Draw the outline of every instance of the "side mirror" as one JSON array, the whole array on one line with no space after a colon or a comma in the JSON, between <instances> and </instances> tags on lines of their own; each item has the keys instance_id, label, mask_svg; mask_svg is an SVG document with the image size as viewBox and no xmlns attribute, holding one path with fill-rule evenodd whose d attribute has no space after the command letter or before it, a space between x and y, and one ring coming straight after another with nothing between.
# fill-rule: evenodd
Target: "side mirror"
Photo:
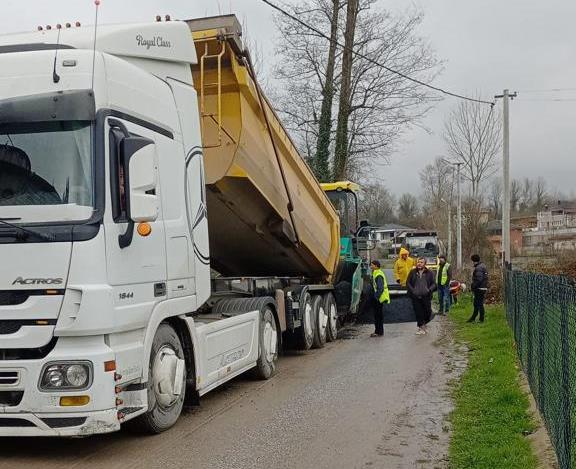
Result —
<instances>
[{"instance_id":1,"label":"side mirror","mask_svg":"<svg viewBox=\"0 0 576 469\"><path fill-rule=\"evenodd\" d=\"M156 194L157 180L157 169L155 161L155 145L152 140L140 137L125 137L121 143L121 153L125 168L129 169L126 175L127 205L128 217L134 222L151 222L157 219L159 211L159 202Z\"/></svg>"},{"instance_id":2,"label":"side mirror","mask_svg":"<svg viewBox=\"0 0 576 469\"><path fill-rule=\"evenodd\" d=\"M361 220L359 224L359 226L356 232L356 236L359 237L363 235L363 233L369 233L363 236L368 237L371 230L371 227L368 220Z\"/></svg>"}]
</instances>

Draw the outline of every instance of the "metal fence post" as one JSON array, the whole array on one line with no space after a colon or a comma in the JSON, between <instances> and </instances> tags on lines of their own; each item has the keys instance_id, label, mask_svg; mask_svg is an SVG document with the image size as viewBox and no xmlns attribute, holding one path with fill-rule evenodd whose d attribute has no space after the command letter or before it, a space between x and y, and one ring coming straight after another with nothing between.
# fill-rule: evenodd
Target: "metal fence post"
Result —
<instances>
[{"instance_id":1,"label":"metal fence post","mask_svg":"<svg viewBox=\"0 0 576 469\"><path fill-rule=\"evenodd\" d=\"M527 318L527 375L531 388L534 385L533 380L534 376L533 371L533 350L534 344L532 339L533 333L533 325L537 312L535 306L537 295L534 295L535 288L533 280L531 277L527 279L528 306L527 306L528 314L524 316Z\"/></svg>"},{"instance_id":2,"label":"metal fence post","mask_svg":"<svg viewBox=\"0 0 576 469\"><path fill-rule=\"evenodd\" d=\"M561 467L572 468L571 462L572 436L571 420L570 383L569 336L569 321L567 300L566 295L562 294L560 303L561 313L561 339L562 361L562 404L564 412L563 441L563 451L564 461L560 461ZM561 287L563 294L565 287Z\"/></svg>"},{"instance_id":3,"label":"metal fence post","mask_svg":"<svg viewBox=\"0 0 576 469\"><path fill-rule=\"evenodd\" d=\"M545 346L546 316L544 310L544 295L539 295L539 302L540 306L538 316L538 381L539 379L538 388L538 403L541 411L544 416L546 415L546 402L545 385L546 381L545 366Z\"/></svg>"}]
</instances>

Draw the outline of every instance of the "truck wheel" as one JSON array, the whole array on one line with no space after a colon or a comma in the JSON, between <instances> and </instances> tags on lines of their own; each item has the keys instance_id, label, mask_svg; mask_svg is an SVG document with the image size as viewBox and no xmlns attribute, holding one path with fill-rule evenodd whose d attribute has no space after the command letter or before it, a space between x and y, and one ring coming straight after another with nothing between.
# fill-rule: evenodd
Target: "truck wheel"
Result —
<instances>
[{"instance_id":1,"label":"truck wheel","mask_svg":"<svg viewBox=\"0 0 576 469\"><path fill-rule=\"evenodd\" d=\"M139 432L153 434L161 433L174 425L180 416L185 398L186 382L186 369L183 349L179 337L173 328L167 324L161 324L157 331L153 341L149 362L149 373L147 386L148 406L148 412L127 423L129 427Z\"/></svg>"},{"instance_id":2,"label":"truck wheel","mask_svg":"<svg viewBox=\"0 0 576 469\"><path fill-rule=\"evenodd\" d=\"M273 311L268 304L260 311L259 354L256 368L254 368L252 373L254 377L265 380L271 378L276 373L279 348L278 334L276 322Z\"/></svg>"},{"instance_id":3,"label":"truck wheel","mask_svg":"<svg viewBox=\"0 0 576 469\"><path fill-rule=\"evenodd\" d=\"M332 293L327 293L329 294L324 295L324 308L327 314L328 318L327 329L327 333L326 337L328 342L334 341L337 339L338 327L338 315L337 308L334 296Z\"/></svg>"},{"instance_id":4,"label":"truck wheel","mask_svg":"<svg viewBox=\"0 0 576 469\"><path fill-rule=\"evenodd\" d=\"M301 326L297 331L297 348L304 350L308 350L312 347L314 339L314 320L311 295L306 293L300 297L301 322Z\"/></svg>"},{"instance_id":5,"label":"truck wheel","mask_svg":"<svg viewBox=\"0 0 576 469\"><path fill-rule=\"evenodd\" d=\"M313 348L323 348L327 339L327 330L328 316L324 306L324 301L322 295L314 295L312 301L313 318L315 322Z\"/></svg>"}]
</instances>

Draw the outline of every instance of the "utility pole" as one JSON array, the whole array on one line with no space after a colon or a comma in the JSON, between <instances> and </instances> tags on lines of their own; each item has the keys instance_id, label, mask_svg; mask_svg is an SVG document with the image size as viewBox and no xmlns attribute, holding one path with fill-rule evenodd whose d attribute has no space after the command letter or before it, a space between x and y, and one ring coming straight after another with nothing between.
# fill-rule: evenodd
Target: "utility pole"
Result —
<instances>
[{"instance_id":1,"label":"utility pole","mask_svg":"<svg viewBox=\"0 0 576 469\"><path fill-rule=\"evenodd\" d=\"M452 166L452 182L451 186L449 202L448 207L448 244L447 255L449 260L452 261L452 216L453 195L454 175L454 166Z\"/></svg>"},{"instance_id":2,"label":"utility pole","mask_svg":"<svg viewBox=\"0 0 576 469\"><path fill-rule=\"evenodd\" d=\"M509 101L517 96L516 92L511 94L508 89L505 89L502 95L495 95L496 99L503 98L503 193L502 222L502 259L503 265L509 264L511 259L510 226L510 146L509 111Z\"/></svg>"},{"instance_id":3,"label":"utility pole","mask_svg":"<svg viewBox=\"0 0 576 469\"><path fill-rule=\"evenodd\" d=\"M452 253L452 201L450 200L448 208L448 237L447 256L451 261Z\"/></svg>"},{"instance_id":4,"label":"utility pole","mask_svg":"<svg viewBox=\"0 0 576 469\"><path fill-rule=\"evenodd\" d=\"M461 173L461 168L462 162L456 162L457 168L457 269L460 270L462 269L462 210L461 189L460 185Z\"/></svg>"}]
</instances>

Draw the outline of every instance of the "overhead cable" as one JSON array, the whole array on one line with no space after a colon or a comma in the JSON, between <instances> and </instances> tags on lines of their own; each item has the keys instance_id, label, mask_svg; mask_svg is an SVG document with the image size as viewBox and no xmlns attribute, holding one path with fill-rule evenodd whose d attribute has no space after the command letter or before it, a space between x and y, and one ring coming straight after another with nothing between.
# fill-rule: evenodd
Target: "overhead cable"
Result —
<instances>
[{"instance_id":1,"label":"overhead cable","mask_svg":"<svg viewBox=\"0 0 576 469\"><path fill-rule=\"evenodd\" d=\"M345 46L342 42L335 41L337 46L344 50L350 50L355 55L371 63L407 80L445 95L464 100L494 106L494 102L478 99L463 95L432 85L393 69L361 53ZM290 13L278 5L268 0L261 0L261 1L299 24L309 30L312 31L321 37L331 42L333 41L329 36L325 34L318 29L308 24L296 16Z\"/></svg>"}]
</instances>

